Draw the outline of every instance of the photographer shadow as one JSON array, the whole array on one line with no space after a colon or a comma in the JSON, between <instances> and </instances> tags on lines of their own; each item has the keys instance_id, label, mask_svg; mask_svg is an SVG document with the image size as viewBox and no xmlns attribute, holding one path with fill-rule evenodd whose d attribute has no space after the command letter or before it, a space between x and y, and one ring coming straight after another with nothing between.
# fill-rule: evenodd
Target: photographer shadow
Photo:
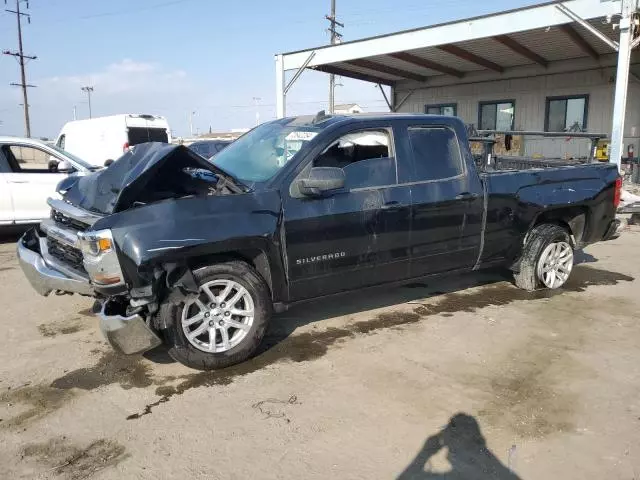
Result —
<instances>
[{"instance_id":1,"label":"photographer shadow","mask_svg":"<svg viewBox=\"0 0 640 480\"><path fill-rule=\"evenodd\" d=\"M436 434L429 437L416 457L396 479L400 480L520 480L520 478L507 467L487 448L485 439L475 418L462 412L452 416L446 427ZM447 459L451 466L450 470L443 472L432 472L431 458L440 452L443 448L447 449Z\"/></svg>"}]
</instances>

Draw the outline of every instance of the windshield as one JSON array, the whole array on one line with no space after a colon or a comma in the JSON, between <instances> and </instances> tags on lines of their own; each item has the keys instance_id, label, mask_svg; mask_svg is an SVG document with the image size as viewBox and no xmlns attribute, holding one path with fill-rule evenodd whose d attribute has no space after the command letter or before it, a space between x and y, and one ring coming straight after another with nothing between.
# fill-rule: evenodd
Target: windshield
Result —
<instances>
[{"instance_id":1,"label":"windshield","mask_svg":"<svg viewBox=\"0 0 640 480\"><path fill-rule=\"evenodd\" d=\"M90 164L85 161L61 148L56 145L49 145L49 147L68 158L82 167L88 170L96 170L100 168Z\"/></svg>"},{"instance_id":2,"label":"windshield","mask_svg":"<svg viewBox=\"0 0 640 480\"><path fill-rule=\"evenodd\" d=\"M271 178L294 157L303 146L317 135L320 129L307 123L300 125L295 125L295 120L289 123L273 122L264 124L247 133L215 155L211 160L214 164L238 179L246 183L264 182Z\"/></svg>"}]
</instances>

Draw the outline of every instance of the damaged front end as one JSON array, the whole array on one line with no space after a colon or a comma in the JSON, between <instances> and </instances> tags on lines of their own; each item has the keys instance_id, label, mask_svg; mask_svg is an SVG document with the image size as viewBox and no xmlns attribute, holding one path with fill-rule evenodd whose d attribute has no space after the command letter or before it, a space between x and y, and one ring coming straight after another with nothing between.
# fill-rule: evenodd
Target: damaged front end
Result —
<instances>
[{"instance_id":1,"label":"damaged front end","mask_svg":"<svg viewBox=\"0 0 640 480\"><path fill-rule=\"evenodd\" d=\"M162 229L157 225L170 223L172 214L159 218L151 212L156 227L151 227L142 207L180 199L245 192L246 188L185 147L152 143L137 146L107 169L73 181L64 181L58 186L64 200L50 199L51 217L26 233L19 241L17 247L19 261L25 276L40 295L75 293L96 298L94 312L98 315L102 332L114 349L125 354L141 353L159 345L162 341L153 324L161 299L169 295L187 295L189 290L197 287L189 269L181 262L166 262L143 266L134 260L147 250L136 241L137 230L148 227L162 239ZM124 215L133 225L119 224ZM173 250L184 245L172 243Z\"/></svg>"}]
</instances>

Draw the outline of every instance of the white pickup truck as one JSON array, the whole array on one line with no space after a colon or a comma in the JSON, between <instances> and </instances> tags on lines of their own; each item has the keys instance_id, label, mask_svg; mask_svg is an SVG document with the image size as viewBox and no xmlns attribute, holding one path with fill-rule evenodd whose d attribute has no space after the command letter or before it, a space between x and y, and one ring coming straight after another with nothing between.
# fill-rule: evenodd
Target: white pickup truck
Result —
<instances>
[{"instance_id":1,"label":"white pickup truck","mask_svg":"<svg viewBox=\"0 0 640 480\"><path fill-rule=\"evenodd\" d=\"M95 167L59 148L34 139L0 136L0 227L10 225L35 223L49 217L50 209L46 201L50 197L57 197L56 187L59 182L70 175L84 175L99 168Z\"/></svg>"}]
</instances>

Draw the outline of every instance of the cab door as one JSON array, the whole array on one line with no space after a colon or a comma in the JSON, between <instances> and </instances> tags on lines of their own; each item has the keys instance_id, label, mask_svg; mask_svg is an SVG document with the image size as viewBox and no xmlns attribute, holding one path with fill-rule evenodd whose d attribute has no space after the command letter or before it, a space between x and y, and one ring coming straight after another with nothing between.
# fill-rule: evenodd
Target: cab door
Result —
<instances>
[{"instance_id":1,"label":"cab door","mask_svg":"<svg viewBox=\"0 0 640 480\"><path fill-rule=\"evenodd\" d=\"M15 218L14 213L11 195L7 181L7 176L12 172L8 162L0 148L0 225L9 225L13 223Z\"/></svg>"},{"instance_id":2,"label":"cab door","mask_svg":"<svg viewBox=\"0 0 640 480\"><path fill-rule=\"evenodd\" d=\"M304 176L314 167L326 167L341 168L345 174L345 187L324 197L309 197L296 192L295 188L283 196L284 224L290 295L292 301L335 293L405 278L409 275L409 249L411 196L410 187L398 184L398 164L391 125L381 125L370 128L348 130L336 135L317 156L310 161L297 178Z\"/></svg>"},{"instance_id":3,"label":"cab door","mask_svg":"<svg viewBox=\"0 0 640 480\"><path fill-rule=\"evenodd\" d=\"M56 196L55 190L58 183L67 176L67 173L60 173L48 166L51 159L51 154L33 146L17 144L2 145L2 152L7 159L11 169L10 173L3 174L10 194L13 207L15 223L27 223L36 222L49 217L50 209L47 203L47 198Z\"/></svg>"},{"instance_id":4,"label":"cab door","mask_svg":"<svg viewBox=\"0 0 640 480\"><path fill-rule=\"evenodd\" d=\"M483 212L483 196L481 184L476 171L472 170L455 130L451 125L427 124L409 125L406 130L408 144L412 151L412 226L411 249L411 275L416 277L460 269L471 269L476 263L480 248L480 234Z\"/></svg>"}]
</instances>

